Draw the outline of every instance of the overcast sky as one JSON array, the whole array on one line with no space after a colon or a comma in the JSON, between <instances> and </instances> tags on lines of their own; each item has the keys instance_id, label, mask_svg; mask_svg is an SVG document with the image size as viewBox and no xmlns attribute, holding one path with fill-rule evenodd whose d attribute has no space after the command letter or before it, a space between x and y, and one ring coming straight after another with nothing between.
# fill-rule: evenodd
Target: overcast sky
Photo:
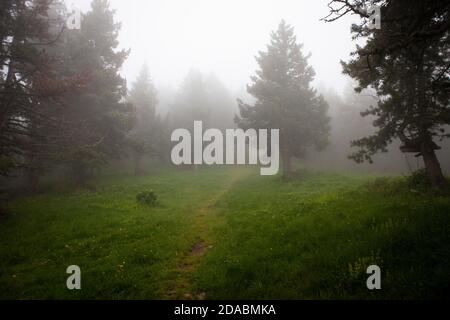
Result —
<instances>
[{"instance_id":1,"label":"overcast sky","mask_svg":"<svg viewBox=\"0 0 450 320\"><path fill-rule=\"evenodd\" d=\"M328 13L327 0L125 0L110 0L111 7L116 10L116 20L122 22L122 29L120 35L120 48L131 48L131 53L123 68L123 74L129 82L133 81L142 64L147 63L157 86L170 86L177 87L190 68L195 68L207 74L213 72L234 92L242 91L256 68L255 56L259 50L264 50L269 40L270 31L276 28L282 18L294 27L299 41L304 44L304 51L313 53L309 63L317 70L316 84L321 84L341 92L345 85L345 77L341 72L340 60L348 60L350 52L354 49L355 43L351 41L350 26L354 18L349 17L330 24L319 20ZM89 8L91 0L65 0L69 6L73 4L84 12Z\"/></svg>"}]
</instances>

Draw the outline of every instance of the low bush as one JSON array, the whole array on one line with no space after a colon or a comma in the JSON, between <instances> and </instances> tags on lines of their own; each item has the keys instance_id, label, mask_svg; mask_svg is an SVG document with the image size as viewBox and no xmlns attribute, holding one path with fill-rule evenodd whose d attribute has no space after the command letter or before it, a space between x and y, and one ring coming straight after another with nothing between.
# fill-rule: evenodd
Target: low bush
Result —
<instances>
[{"instance_id":1,"label":"low bush","mask_svg":"<svg viewBox=\"0 0 450 320\"><path fill-rule=\"evenodd\" d=\"M432 186L432 185L427 175L426 170L422 168L413 172L406 178L407 180L408 187L411 189L423 192L425 192L429 191Z\"/></svg>"},{"instance_id":2,"label":"low bush","mask_svg":"<svg viewBox=\"0 0 450 320\"><path fill-rule=\"evenodd\" d=\"M143 191L137 194L136 199L137 203L144 205L151 206L155 206L157 201L157 197L155 192L152 190L148 190L150 191Z\"/></svg>"}]
</instances>

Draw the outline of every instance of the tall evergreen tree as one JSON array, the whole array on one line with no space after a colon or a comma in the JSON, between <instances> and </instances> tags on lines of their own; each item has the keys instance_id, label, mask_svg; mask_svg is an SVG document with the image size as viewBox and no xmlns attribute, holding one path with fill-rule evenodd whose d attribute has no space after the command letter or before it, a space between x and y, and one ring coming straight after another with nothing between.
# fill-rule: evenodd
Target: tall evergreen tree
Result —
<instances>
[{"instance_id":1,"label":"tall evergreen tree","mask_svg":"<svg viewBox=\"0 0 450 320\"><path fill-rule=\"evenodd\" d=\"M237 107L234 99L226 87L215 74L211 73L206 77L205 82L207 101L209 107L210 113L210 127L217 128L223 130L234 127L235 125L233 119L236 112Z\"/></svg>"},{"instance_id":2,"label":"tall evergreen tree","mask_svg":"<svg viewBox=\"0 0 450 320\"><path fill-rule=\"evenodd\" d=\"M70 94L66 95L65 103L66 107L61 116L67 124L61 134L64 138L65 148L61 149L60 160L70 168L76 183L84 184L95 169L100 167L112 158L118 158L123 154L126 141L126 134L131 127L131 105L125 102L127 90L125 81L120 74L120 69L128 54L126 50L117 50L118 42L117 38L120 28L120 24L114 22L114 11L110 9L107 0L93 0L90 11L83 15L81 29L75 32L68 33L65 40L66 46L63 47L65 59L65 71L70 74L82 71L87 74L88 82L83 93Z\"/></svg>"},{"instance_id":3,"label":"tall evergreen tree","mask_svg":"<svg viewBox=\"0 0 450 320\"><path fill-rule=\"evenodd\" d=\"M29 190L35 191L38 187L40 177L58 165L58 161L61 150L66 148L67 139L63 134L73 127L73 123L67 120L66 114L69 109L67 97L83 93L88 81L87 72L80 70L68 70L67 66L71 64L67 54L72 48L69 38L74 31L66 29L67 9L63 0L52 0L46 13L48 33L51 41L39 45L40 51L45 53L45 68L42 72L38 72L31 77L33 90L39 92L43 90L53 94L35 96L32 102L32 109L39 110L40 117L28 117L27 130L29 134L24 155L25 181Z\"/></svg>"},{"instance_id":4,"label":"tall evergreen tree","mask_svg":"<svg viewBox=\"0 0 450 320\"><path fill-rule=\"evenodd\" d=\"M302 44L297 43L293 28L283 20L280 24L277 31L272 32L270 42L265 52L260 52L257 61L260 68L252 78L252 84L247 87L247 92L257 99L255 105L248 105L239 100L240 117L236 117L237 124L242 128L271 128L280 129L280 150L281 162L284 176L288 176L291 171L291 157L302 157L307 148L313 146L319 149L326 147L329 130L329 119L327 113L328 105L322 96L318 95L311 85L315 75L313 68L307 62L309 56L305 56L302 52Z\"/></svg>"},{"instance_id":5,"label":"tall evergreen tree","mask_svg":"<svg viewBox=\"0 0 450 320\"><path fill-rule=\"evenodd\" d=\"M191 69L183 81L175 99L174 103L171 107L170 113L171 121L174 127L182 127L188 129L192 127L194 120L203 121L204 127L208 127L210 125L211 115L211 110L208 101L207 90L203 76L200 71L194 70Z\"/></svg>"},{"instance_id":6,"label":"tall evergreen tree","mask_svg":"<svg viewBox=\"0 0 450 320\"><path fill-rule=\"evenodd\" d=\"M141 162L142 157L146 154L159 155L159 134L161 122L156 113L156 107L158 103L157 96L157 92L150 77L150 74L147 65L144 65L141 70L136 80L133 84L129 97L129 101L133 104L135 112L135 123L133 128L129 134L131 148L135 166L135 174L142 173Z\"/></svg>"},{"instance_id":7,"label":"tall evergreen tree","mask_svg":"<svg viewBox=\"0 0 450 320\"><path fill-rule=\"evenodd\" d=\"M350 12L358 14L362 19L360 24L352 26L355 38L361 37L367 39L365 45L357 48L351 61L343 64L344 72L360 82L357 91L370 87L374 88L380 98L378 105L367 110L363 115L372 115L376 117L374 124L377 130L373 135L354 141L353 145L360 149L351 157L358 162L369 161L376 152L387 152L387 146L397 137L403 142L402 151L415 153L422 158L430 181L436 186L444 187L446 183L435 151L440 148L436 142L450 136L445 127L450 123L450 78L449 74L450 60L448 53L450 49L449 24L450 5L448 1L436 0L415 1L401 0L392 1L380 0L374 2L380 6L381 29L371 28L367 25L369 17L367 10L370 1L351 1L333 0L331 4L331 12L328 21L333 21Z\"/></svg>"},{"instance_id":8,"label":"tall evergreen tree","mask_svg":"<svg viewBox=\"0 0 450 320\"><path fill-rule=\"evenodd\" d=\"M24 167L30 142L33 135L30 129L30 124L49 120L38 103L40 99L56 94L54 78L46 55L41 45L52 41L48 28L49 20L47 14L49 1L11 0L5 0L0 3L0 136L0 175L9 175L14 168Z\"/></svg>"},{"instance_id":9,"label":"tall evergreen tree","mask_svg":"<svg viewBox=\"0 0 450 320\"><path fill-rule=\"evenodd\" d=\"M8 0L2 2L0 6L1 25L0 30L1 45L0 56L0 174L7 175L15 168L25 169L28 179L28 186L32 189L36 188L39 173L48 167L56 150L63 145L60 135L63 125L60 115L65 108L63 96L70 92L78 91L83 85L84 80L78 70L70 74L64 71L64 67L67 62L61 47L66 34L64 29L66 18L65 8L60 0Z\"/></svg>"}]
</instances>

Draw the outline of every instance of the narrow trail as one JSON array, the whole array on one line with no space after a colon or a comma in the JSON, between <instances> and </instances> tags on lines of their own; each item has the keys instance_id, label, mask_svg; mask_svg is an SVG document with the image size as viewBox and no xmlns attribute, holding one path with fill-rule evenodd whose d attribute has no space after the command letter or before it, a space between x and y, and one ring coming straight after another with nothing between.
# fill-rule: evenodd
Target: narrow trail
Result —
<instances>
[{"instance_id":1,"label":"narrow trail","mask_svg":"<svg viewBox=\"0 0 450 320\"><path fill-rule=\"evenodd\" d=\"M208 250L214 248L214 236L211 229L221 223L220 219L217 215L217 210L216 205L225 194L230 191L233 186L242 176L241 172L237 171L233 171L232 176L223 184L222 188L203 203L197 210L192 220L192 231L196 236L195 240L188 252L186 252L178 259L176 269L176 278L171 280L169 284L163 292L163 299L169 299L202 300L206 299L206 293L202 292L198 293L193 292L191 285L191 276L201 262L202 257L206 254Z\"/></svg>"}]
</instances>

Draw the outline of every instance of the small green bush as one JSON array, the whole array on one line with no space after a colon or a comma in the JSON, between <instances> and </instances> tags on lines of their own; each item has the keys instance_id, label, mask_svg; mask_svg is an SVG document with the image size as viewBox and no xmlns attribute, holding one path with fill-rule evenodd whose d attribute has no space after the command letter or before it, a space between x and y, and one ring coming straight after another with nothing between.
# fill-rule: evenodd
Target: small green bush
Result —
<instances>
[{"instance_id":1,"label":"small green bush","mask_svg":"<svg viewBox=\"0 0 450 320\"><path fill-rule=\"evenodd\" d=\"M152 190L148 190L150 191L143 191L137 194L136 199L137 203L144 205L151 206L155 206L157 201L157 197L155 192Z\"/></svg>"},{"instance_id":2,"label":"small green bush","mask_svg":"<svg viewBox=\"0 0 450 320\"><path fill-rule=\"evenodd\" d=\"M432 185L427 175L426 170L422 168L418 170L411 173L412 174L407 177L407 182L410 189L413 189L419 191L428 191L429 189Z\"/></svg>"}]
</instances>

